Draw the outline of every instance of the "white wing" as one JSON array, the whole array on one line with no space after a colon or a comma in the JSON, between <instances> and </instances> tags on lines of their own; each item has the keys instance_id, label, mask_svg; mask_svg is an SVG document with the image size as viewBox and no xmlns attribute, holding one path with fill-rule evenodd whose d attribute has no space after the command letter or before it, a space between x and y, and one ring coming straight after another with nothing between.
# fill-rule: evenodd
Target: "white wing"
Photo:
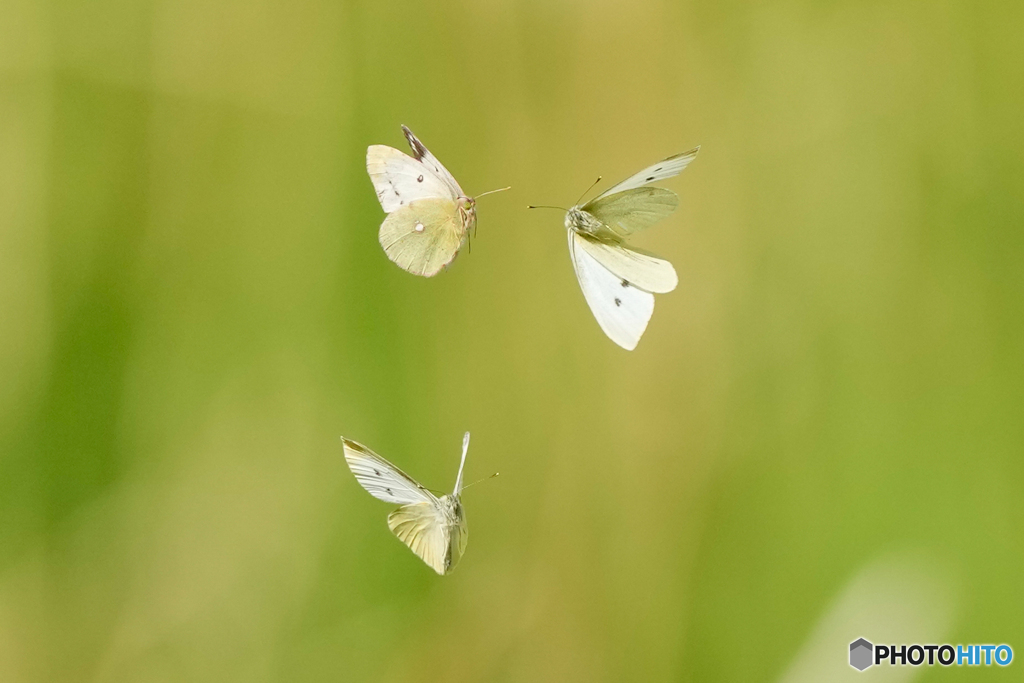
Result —
<instances>
[{"instance_id":1,"label":"white wing","mask_svg":"<svg viewBox=\"0 0 1024 683\"><path fill-rule=\"evenodd\" d=\"M384 212L390 213L418 199L437 198L457 199L458 195L454 194L447 181L426 164L405 154L398 150L384 145L373 145L367 148L367 170Z\"/></svg>"},{"instance_id":2,"label":"white wing","mask_svg":"<svg viewBox=\"0 0 1024 683\"><path fill-rule=\"evenodd\" d=\"M646 168L607 190L592 201L596 201L609 195L638 187L677 175L693 161L699 152L700 146L688 151L675 155Z\"/></svg>"},{"instance_id":3,"label":"white wing","mask_svg":"<svg viewBox=\"0 0 1024 683\"><path fill-rule=\"evenodd\" d=\"M600 326L610 339L627 350L633 350L642 336L653 313L654 305L654 295L637 288L611 272L589 253L585 243L588 239L568 229L569 250L575 271L585 298Z\"/></svg>"},{"instance_id":4,"label":"white wing","mask_svg":"<svg viewBox=\"0 0 1024 683\"><path fill-rule=\"evenodd\" d=\"M406 505L392 512L387 519L389 527L414 553L439 574L445 574L450 567L449 552L450 535L443 513L436 503L423 502Z\"/></svg>"},{"instance_id":5,"label":"white wing","mask_svg":"<svg viewBox=\"0 0 1024 683\"><path fill-rule=\"evenodd\" d=\"M465 196L463 191L455 179L449 172L440 162L411 131L408 127L402 124L402 129L413 151L415 159L432 169L438 177L444 181L449 187L450 191L454 193L455 198Z\"/></svg>"},{"instance_id":6,"label":"white wing","mask_svg":"<svg viewBox=\"0 0 1024 683\"><path fill-rule=\"evenodd\" d=\"M467 455L470 438L470 432L467 431L464 435L462 449L462 455L454 491L454 495L457 496L462 492L463 471Z\"/></svg>"},{"instance_id":7,"label":"white wing","mask_svg":"<svg viewBox=\"0 0 1024 683\"><path fill-rule=\"evenodd\" d=\"M581 238L577 245L584 250L614 275L642 290L655 293L666 293L674 290L678 283L676 272L670 262L632 249L622 244L611 244L593 239Z\"/></svg>"},{"instance_id":8,"label":"white wing","mask_svg":"<svg viewBox=\"0 0 1024 683\"><path fill-rule=\"evenodd\" d=\"M376 498L383 501L396 504L427 503L436 506L437 497L399 469L361 444L342 437L346 461L360 485L368 492Z\"/></svg>"}]
</instances>

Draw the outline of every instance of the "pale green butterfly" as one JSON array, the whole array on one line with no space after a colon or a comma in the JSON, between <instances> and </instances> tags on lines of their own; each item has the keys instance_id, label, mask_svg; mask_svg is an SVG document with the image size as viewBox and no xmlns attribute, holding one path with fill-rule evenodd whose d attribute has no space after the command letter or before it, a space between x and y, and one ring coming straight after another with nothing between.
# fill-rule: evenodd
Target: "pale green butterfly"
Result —
<instances>
[{"instance_id":1,"label":"pale green butterfly","mask_svg":"<svg viewBox=\"0 0 1024 683\"><path fill-rule=\"evenodd\" d=\"M627 246L624 238L651 226L674 211L678 205L678 196L669 190L645 186L653 182L678 175L697 155L699 147L668 158L640 171L581 206L576 205L567 210L564 223L567 229L569 251L575 272L586 300L601 328L612 341L628 350L634 350L642 336L653 313L655 293L666 293L675 289L679 280L671 263Z\"/></svg>"},{"instance_id":2,"label":"pale green butterfly","mask_svg":"<svg viewBox=\"0 0 1024 683\"><path fill-rule=\"evenodd\" d=\"M363 445L342 437L346 461L359 484L378 500L402 505L388 516L388 524L393 533L429 566L441 575L450 573L463 555L468 541L468 528L460 497L463 490L463 473L471 433L466 432L463 439L461 460L453 493L437 496L392 464Z\"/></svg>"},{"instance_id":3,"label":"pale green butterfly","mask_svg":"<svg viewBox=\"0 0 1024 683\"><path fill-rule=\"evenodd\" d=\"M379 241L389 259L408 272L425 277L434 276L452 262L476 225L476 198L467 197L452 175L404 124L402 129L412 149L413 157L385 145L370 145L367 150L367 170L383 209L388 215L380 227ZM478 196L508 189L502 188Z\"/></svg>"}]
</instances>

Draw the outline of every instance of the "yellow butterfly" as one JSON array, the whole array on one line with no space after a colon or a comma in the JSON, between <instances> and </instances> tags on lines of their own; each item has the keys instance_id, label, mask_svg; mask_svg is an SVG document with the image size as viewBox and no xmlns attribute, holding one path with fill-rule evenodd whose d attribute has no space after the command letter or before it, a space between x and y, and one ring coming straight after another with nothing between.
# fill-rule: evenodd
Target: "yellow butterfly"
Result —
<instances>
[{"instance_id":1,"label":"yellow butterfly","mask_svg":"<svg viewBox=\"0 0 1024 683\"><path fill-rule=\"evenodd\" d=\"M367 151L367 170L383 209L388 215L380 227L379 241L389 259L408 272L425 277L432 277L445 268L454 260L476 224L476 199L467 196L451 174L404 124L402 129L413 152L412 157L386 145L371 145Z\"/></svg>"}]
</instances>

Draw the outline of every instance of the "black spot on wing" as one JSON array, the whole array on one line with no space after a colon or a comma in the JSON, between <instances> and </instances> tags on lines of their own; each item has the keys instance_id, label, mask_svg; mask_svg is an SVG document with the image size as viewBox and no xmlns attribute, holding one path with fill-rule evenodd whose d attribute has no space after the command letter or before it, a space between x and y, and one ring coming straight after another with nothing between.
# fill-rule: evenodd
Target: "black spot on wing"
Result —
<instances>
[{"instance_id":1,"label":"black spot on wing","mask_svg":"<svg viewBox=\"0 0 1024 683\"><path fill-rule=\"evenodd\" d=\"M417 181L418 182L422 183L424 181L424 177L422 174L418 176Z\"/></svg>"},{"instance_id":2,"label":"black spot on wing","mask_svg":"<svg viewBox=\"0 0 1024 683\"><path fill-rule=\"evenodd\" d=\"M614 302L617 307L620 306L621 306L621 299L617 298L614 298Z\"/></svg>"},{"instance_id":3,"label":"black spot on wing","mask_svg":"<svg viewBox=\"0 0 1024 683\"><path fill-rule=\"evenodd\" d=\"M653 176L649 176L646 180L646 182L650 182L654 180L655 180L655 176L651 175Z\"/></svg>"},{"instance_id":4,"label":"black spot on wing","mask_svg":"<svg viewBox=\"0 0 1024 683\"><path fill-rule=\"evenodd\" d=\"M381 476L381 472L379 470L375 469L374 470L375 475L379 477Z\"/></svg>"},{"instance_id":5,"label":"black spot on wing","mask_svg":"<svg viewBox=\"0 0 1024 683\"><path fill-rule=\"evenodd\" d=\"M389 488L385 488L385 491L390 495L392 494L392 490Z\"/></svg>"}]
</instances>

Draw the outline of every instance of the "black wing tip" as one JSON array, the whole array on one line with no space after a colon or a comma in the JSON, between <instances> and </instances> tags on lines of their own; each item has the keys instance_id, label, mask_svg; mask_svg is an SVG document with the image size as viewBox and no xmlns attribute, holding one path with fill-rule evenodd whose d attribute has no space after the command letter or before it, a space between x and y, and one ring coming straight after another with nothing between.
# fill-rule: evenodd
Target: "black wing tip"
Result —
<instances>
[{"instance_id":1,"label":"black wing tip","mask_svg":"<svg viewBox=\"0 0 1024 683\"><path fill-rule=\"evenodd\" d=\"M426 155L426 149L411 130L406 125L402 124L401 125L402 130L413 152L416 159L419 160Z\"/></svg>"}]
</instances>

